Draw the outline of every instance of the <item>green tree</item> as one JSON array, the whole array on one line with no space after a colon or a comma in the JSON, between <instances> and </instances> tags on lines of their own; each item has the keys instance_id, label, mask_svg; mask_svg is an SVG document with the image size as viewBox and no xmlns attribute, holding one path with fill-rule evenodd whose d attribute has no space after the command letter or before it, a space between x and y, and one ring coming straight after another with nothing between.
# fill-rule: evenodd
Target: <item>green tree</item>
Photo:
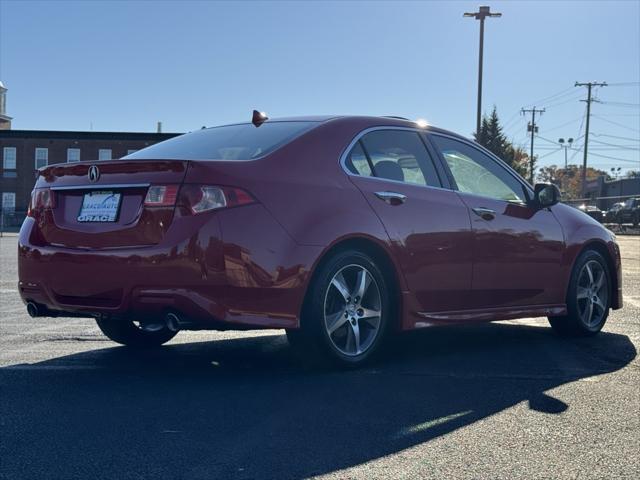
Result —
<instances>
[{"instance_id":1,"label":"green tree","mask_svg":"<svg viewBox=\"0 0 640 480\"><path fill-rule=\"evenodd\" d=\"M529 156L525 151L508 140L503 131L497 112L495 105L490 115L483 117L479 134L474 134L475 140L504 161L523 177L527 179L529 171Z\"/></svg>"},{"instance_id":2,"label":"green tree","mask_svg":"<svg viewBox=\"0 0 640 480\"><path fill-rule=\"evenodd\" d=\"M581 166L575 165L569 165L566 169L554 165L550 165L540 169L538 176L539 181L547 183L553 183L557 185L562 192L564 198L569 200L580 198L581 194L582 180L582 170ZM586 174L587 181L594 180L601 176L605 176L605 180L611 180L610 175L605 171L588 167Z\"/></svg>"}]
</instances>

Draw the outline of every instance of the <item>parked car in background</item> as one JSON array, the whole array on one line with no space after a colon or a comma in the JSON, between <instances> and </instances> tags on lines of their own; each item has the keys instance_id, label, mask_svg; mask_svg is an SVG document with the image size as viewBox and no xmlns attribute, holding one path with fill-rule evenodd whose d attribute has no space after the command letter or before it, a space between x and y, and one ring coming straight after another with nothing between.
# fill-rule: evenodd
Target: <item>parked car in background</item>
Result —
<instances>
[{"instance_id":1,"label":"parked car in background","mask_svg":"<svg viewBox=\"0 0 640 480\"><path fill-rule=\"evenodd\" d=\"M599 222L602 223L604 219L604 212L595 206L582 204L577 208L582 211Z\"/></svg>"},{"instance_id":2,"label":"parked car in background","mask_svg":"<svg viewBox=\"0 0 640 480\"><path fill-rule=\"evenodd\" d=\"M553 184L530 185L508 165L475 142L451 132L403 119L383 117L310 117L269 120L255 111L252 122L198 130L138 151L119 160L50 165L39 170L29 212L19 236L19 291L31 316L93 316L104 334L116 342L137 348L163 345L180 330L285 329L292 345L307 354L317 352L343 364L360 364L372 356L391 332L449 324L547 316L552 327L562 335L594 335L603 328L610 310L622 308L620 252L613 233L568 205L559 203L560 190Z\"/></svg>"},{"instance_id":3,"label":"parked car in background","mask_svg":"<svg viewBox=\"0 0 640 480\"><path fill-rule=\"evenodd\" d=\"M631 223L636 228L640 222L640 197L634 197L626 200L621 208L618 213L618 223Z\"/></svg>"},{"instance_id":4,"label":"parked car in background","mask_svg":"<svg viewBox=\"0 0 640 480\"><path fill-rule=\"evenodd\" d=\"M617 202L612 205L605 213L605 223L619 223L619 211L624 207L624 202Z\"/></svg>"}]
</instances>

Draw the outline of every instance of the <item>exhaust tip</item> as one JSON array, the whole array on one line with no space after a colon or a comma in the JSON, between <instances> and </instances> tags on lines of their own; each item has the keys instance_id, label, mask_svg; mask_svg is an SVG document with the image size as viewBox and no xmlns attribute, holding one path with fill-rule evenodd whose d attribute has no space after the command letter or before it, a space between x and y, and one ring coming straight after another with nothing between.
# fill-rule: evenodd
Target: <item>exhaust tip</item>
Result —
<instances>
[{"instance_id":1,"label":"exhaust tip","mask_svg":"<svg viewBox=\"0 0 640 480\"><path fill-rule=\"evenodd\" d=\"M165 318L165 322L168 329L174 332L176 332L180 330L180 320L178 316L174 313L170 312L166 314Z\"/></svg>"},{"instance_id":2,"label":"exhaust tip","mask_svg":"<svg viewBox=\"0 0 640 480\"><path fill-rule=\"evenodd\" d=\"M28 302L26 306L28 315L33 318L40 316L40 310L36 303L30 302Z\"/></svg>"}]
</instances>

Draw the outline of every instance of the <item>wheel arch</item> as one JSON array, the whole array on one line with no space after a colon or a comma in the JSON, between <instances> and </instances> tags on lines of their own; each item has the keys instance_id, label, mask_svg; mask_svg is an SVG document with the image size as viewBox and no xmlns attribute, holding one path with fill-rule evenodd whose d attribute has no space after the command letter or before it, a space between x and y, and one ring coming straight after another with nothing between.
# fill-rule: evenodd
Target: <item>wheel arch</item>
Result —
<instances>
[{"instance_id":1,"label":"wheel arch","mask_svg":"<svg viewBox=\"0 0 640 480\"><path fill-rule=\"evenodd\" d=\"M611 285L611 307L614 309L620 308L618 297L615 293L619 289L617 270L618 272L618 267L606 243L595 239L585 243L580 249L574 257L570 271L572 272L579 257L587 250L591 250L601 254L607 263ZM567 283L567 289L570 287Z\"/></svg>"},{"instance_id":2,"label":"wheel arch","mask_svg":"<svg viewBox=\"0 0 640 480\"><path fill-rule=\"evenodd\" d=\"M404 289L404 279L398 265L395 260L387 245L377 239L363 235L344 237L337 240L325 249L318 258L313 266L307 283L299 317L302 323L305 311L308 305L310 290L316 278L319 271L326 262L339 252L351 249L363 252L370 256L375 260L385 276L385 279L390 281L391 294L394 299L393 305L395 318L392 327L397 329L401 326L402 312L402 292Z\"/></svg>"}]
</instances>

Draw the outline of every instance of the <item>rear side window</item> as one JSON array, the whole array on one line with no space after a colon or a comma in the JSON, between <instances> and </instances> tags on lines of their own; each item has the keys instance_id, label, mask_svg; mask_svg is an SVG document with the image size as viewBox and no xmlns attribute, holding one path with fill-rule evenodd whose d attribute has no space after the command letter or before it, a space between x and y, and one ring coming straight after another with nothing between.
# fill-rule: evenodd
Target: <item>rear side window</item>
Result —
<instances>
[{"instance_id":1,"label":"rear side window","mask_svg":"<svg viewBox=\"0 0 640 480\"><path fill-rule=\"evenodd\" d=\"M424 145L417 132L401 130L376 130L363 136L353 149L347 160L347 168L353 172L365 176L370 176L408 183L429 186L440 186L440 182L431 159ZM363 157L366 162L359 160Z\"/></svg>"},{"instance_id":2,"label":"rear side window","mask_svg":"<svg viewBox=\"0 0 640 480\"><path fill-rule=\"evenodd\" d=\"M364 176L373 176L368 160L365 154L360 142L357 142L349 154L346 163L347 167L352 173Z\"/></svg>"},{"instance_id":3,"label":"rear side window","mask_svg":"<svg viewBox=\"0 0 640 480\"><path fill-rule=\"evenodd\" d=\"M267 122L258 127L251 124L244 124L215 127L192 132L151 146L127 155L124 159L159 159L214 160L250 160L263 156L272 152L318 124L317 122L290 121L292 122Z\"/></svg>"}]
</instances>

